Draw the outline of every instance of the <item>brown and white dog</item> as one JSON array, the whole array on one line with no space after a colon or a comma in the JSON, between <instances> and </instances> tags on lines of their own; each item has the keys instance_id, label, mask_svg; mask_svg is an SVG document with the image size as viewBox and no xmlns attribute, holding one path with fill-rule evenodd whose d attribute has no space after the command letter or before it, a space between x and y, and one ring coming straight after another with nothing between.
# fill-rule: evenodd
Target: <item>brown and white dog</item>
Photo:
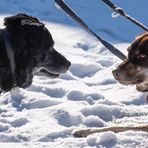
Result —
<instances>
[{"instance_id":1,"label":"brown and white dog","mask_svg":"<svg viewBox=\"0 0 148 148\"><path fill-rule=\"evenodd\" d=\"M115 78L117 80L122 84L126 85L135 84L138 91L145 92L147 92L148 90L148 32L144 32L137 37L136 38L131 44L128 48L128 55L127 59L123 62L114 70L113 71L113 75Z\"/></svg>"}]
</instances>

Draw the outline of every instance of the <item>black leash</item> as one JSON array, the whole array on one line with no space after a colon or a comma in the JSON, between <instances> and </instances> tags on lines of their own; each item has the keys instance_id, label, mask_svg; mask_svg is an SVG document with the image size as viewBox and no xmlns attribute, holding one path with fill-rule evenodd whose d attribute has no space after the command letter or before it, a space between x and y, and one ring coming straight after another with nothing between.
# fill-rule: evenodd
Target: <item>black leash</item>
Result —
<instances>
[{"instance_id":1,"label":"black leash","mask_svg":"<svg viewBox=\"0 0 148 148\"><path fill-rule=\"evenodd\" d=\"M112 45L106 41L104 40L91 30L74 11L62 0L54 0L60 7L62 9L72 18L88 32L95 36L103 45L115 55L122 60L125 60L126 58L126 56L116 48Z\"/></svg>"},{"instance_id":2,"label":"black leash","mask_svg":"<svg viewBox=\"0 0 148 148\"><path fill-rule=\"evenodd\" d=\"M127 14L124 10L117 6L113 3L112 4L111 0L101 0L111 8L114 10L112 11L114 11L122 16L126 18L135 24L143 29L143 30L148 31L148 28L144 25L138 21L134 18Z\"/></svg>"}]
</instances>

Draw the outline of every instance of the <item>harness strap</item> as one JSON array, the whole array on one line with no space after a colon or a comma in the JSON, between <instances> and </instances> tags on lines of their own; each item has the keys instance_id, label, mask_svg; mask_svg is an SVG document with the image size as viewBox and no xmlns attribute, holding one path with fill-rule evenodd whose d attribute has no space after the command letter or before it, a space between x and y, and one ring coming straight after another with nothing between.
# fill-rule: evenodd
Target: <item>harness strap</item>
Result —
<instances>
[{"instance_id":1,"label":"harness strap","mask_svg":"<svg viewBox=\"0 0 148 148\"><path fill-rule=\"evenodd\" d=\"M72 18L88 32L96 37L104 46L105 47L111 52L115 55L122 60L125 60L126 58L126 56L115 47L108 42L103 39L100 37L89 28L75 12L71 9L69 7L63 0L54 0L68 15Z\"/></svg>"},{"instance_id":2,"label":"harness strap","mask_svg":"<svg viewBox=\"0 0 148 148\"><path fill-rule=\"evenodd\" d=\"M5 27L6 28L2 28L1 31L4 41L5 47L6 52L9 60L12 73L13 77L13 84L15 81L15 67L16 69L15 60L14 53L10 42L10 38L7 28Z\"/></svg>"}]
</instances>

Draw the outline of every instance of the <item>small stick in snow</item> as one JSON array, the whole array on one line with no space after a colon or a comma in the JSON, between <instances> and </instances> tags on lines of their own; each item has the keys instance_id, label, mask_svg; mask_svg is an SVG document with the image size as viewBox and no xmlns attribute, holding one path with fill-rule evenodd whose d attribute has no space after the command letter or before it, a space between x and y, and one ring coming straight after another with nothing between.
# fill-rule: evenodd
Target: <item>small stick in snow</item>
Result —
<instances>
[{"instance_id":1,"label":"small stick in snow","mask_svg":"<svg viewBox=\"0 0 148 148\"><path fill-rule=\"evenodd\" d=\"M132 130L135 131L143 131L148 132L148 125L140 125L142 126L127 127L121 126L117 127L119 126L110 127L106 127L94 129L88 128L89 129L84 129L76 131L73 133L73 136L78 138L82 137L86 137L91 134L104 132L111 131L116 133L121 132Z\"/></svg>"}]
</instances>

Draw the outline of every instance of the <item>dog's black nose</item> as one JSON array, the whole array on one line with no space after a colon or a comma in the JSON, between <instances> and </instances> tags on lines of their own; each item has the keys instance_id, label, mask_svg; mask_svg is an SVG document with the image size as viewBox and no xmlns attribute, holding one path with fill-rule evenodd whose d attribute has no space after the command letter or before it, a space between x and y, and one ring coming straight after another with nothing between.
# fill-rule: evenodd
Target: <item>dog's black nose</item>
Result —
<instances>
[{"instance_id":1,"label":"dog's black nose","mask_svg":"<svg viewBox=\"0 0 148 148\"><path fill-rule=\"evenodd\" d=\"M66 59L67 60L63 63L62 64L60 68L59 67L60 73L64 73L68 70L71 65L71 62Z\"/></svg>"},{"instance_id":2,"label":"dog's black nose","mask_svg":"<svg viewBox=\"0 0 148 148\"><path fill-rule=\"evenodd\" d=\"M120 75L120 70L116 69L118 70L113 70L112 73L115 78L115 79L119 79Z\"/></svg>"},{"instance_id":3,"label":"dog's black nose","mask_svg":"<svg viewBox=\"0 0 148 148\"><path fill-rule=\"evenodd\" d=\"M71 62L67 60L67 69L71 66Z\"/></svg>"}]
</instances>

